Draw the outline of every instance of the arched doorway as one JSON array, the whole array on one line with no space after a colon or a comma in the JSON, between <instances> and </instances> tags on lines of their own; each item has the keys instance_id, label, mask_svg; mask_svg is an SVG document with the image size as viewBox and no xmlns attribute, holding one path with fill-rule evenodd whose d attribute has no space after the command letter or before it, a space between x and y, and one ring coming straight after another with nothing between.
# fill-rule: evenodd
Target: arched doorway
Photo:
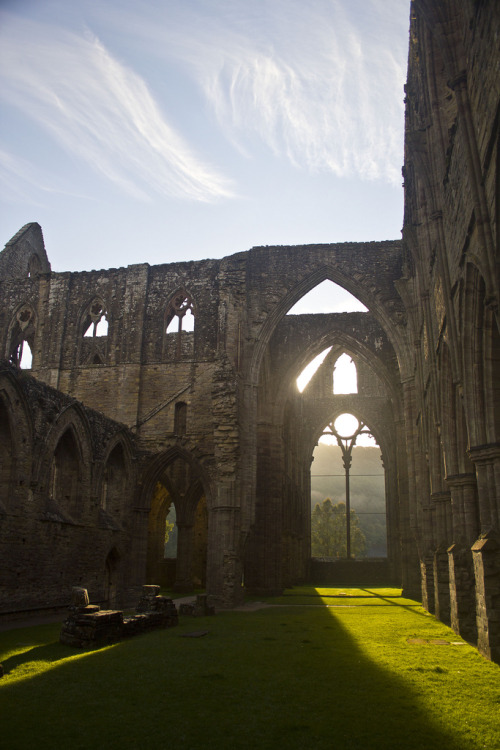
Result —
<instances>
[{"instance_id":1,"label":"arched doorway","mask_svg":"<svg viewBox=\"0 0 500 750\"><path fill-rule=\"evenodd\" d=\"M175 449L155 459L154 478L150 483L146 577L147 582L184 592L188 592L206 585L209 506L203 484L200 477L201 469L189 454Z\"/></svg>"}]
</instances>

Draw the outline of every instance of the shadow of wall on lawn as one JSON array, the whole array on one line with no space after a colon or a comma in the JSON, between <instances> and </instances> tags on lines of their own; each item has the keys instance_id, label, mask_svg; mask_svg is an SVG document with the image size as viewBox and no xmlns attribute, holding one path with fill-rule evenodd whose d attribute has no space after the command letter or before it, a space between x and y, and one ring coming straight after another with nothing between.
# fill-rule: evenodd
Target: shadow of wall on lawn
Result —
<instances>
[{"instance_id":1,"label":"shadow of wall on lawn","mask_svg":"<svg viewBox=\"0 0 500 750\"><path fill-rule=\"evenodd\" d=\"M39 750L61 746L87 748L94 743L107 748L128 748L147 745L151 750L177 744L195 750L241 748L331 750L335 748L363 750L467 748L441 729L422 708L418 696L404 680L370 660L331 610L322 608L281 607L250 613L228 613L196 621L196 629L210 630L205 638L178 638L194 626L185 620L178 628L150 633L99 651L81 652L82 658L64 661L68 648L55 643L33 650L35 656L46 652L57 665L29 680L0 684L3 708L2 738L11 750L24 750L32 744Z\"/></svg>"}]
</instances>

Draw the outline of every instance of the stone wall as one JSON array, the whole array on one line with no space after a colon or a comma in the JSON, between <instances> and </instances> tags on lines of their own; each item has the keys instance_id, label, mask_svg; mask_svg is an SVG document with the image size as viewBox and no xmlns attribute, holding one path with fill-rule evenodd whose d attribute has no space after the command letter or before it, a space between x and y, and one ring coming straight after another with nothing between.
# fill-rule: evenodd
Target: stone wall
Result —
<instances>
[{"instance_id":1,"label":"stone wall","mask_svg":"<svg viewBox=\"0 0 500 750\"><path fill-rule=\"evenodd\" d=\"M14 366L2 369L1 418L0 522L5 530L0 562L8 561L2 607L42 606L39 591L60 592L63 585L99 586L104 598L122 594L166 568L162 550L167 513L175 507L178 536L174 585L181 590L192 589L196 567L206 563L206 590L221 604L236 604L245 588L270 594L307 579L310 565L310 467L313 448L326 425L341 411L349 410L369 425L381 444L386 472L389 570L408 596L421 596L425 606L495 659L498 652L498 558L500 461L499 208L499 63L500 7L492 0L413 0L411 14L405 133L403 241L254 248L222 259L74 273L52 273L38 224L26 224L0 254L0 348ZM361 299L369 313L287 316L300 298L328 278ZM332 374L337 356L344 351L355 360L359 375L358 394L344 396L332 394ZM304 392L299 394L295 380L307 362L329 345L333 349ZM32 352L31 378L19 370L27 345ZM24 579L23 601L17 599L17 578Z\"/></svg>"},{"instance_id":2,"label":"stone wall","mask_svg":"<svg viewBox=\"0 0 500 750\"><path fill-rule=\"evenodd\" d=\"M410 482L410 517L421 560L424 604L471 641L478 637L481 651L491 657L499 641L490 624L500 616L497 592L500 576L494 540L499 534L500 384L498 191L499 169L499 59L500 10L498 3L415 0L412 4L406 110L404 274L398 285L408 311L408 342L413 354L412 372L404 383Z\"/></svg>"}]
</instances>

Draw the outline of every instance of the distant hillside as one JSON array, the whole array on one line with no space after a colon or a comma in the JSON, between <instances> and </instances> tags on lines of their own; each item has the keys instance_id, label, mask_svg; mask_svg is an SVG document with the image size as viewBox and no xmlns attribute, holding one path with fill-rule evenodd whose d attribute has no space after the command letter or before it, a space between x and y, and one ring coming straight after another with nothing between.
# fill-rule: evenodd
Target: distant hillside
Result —
<instances>
[{"instance_id":1,"label":"distant hillside","mask_svg":"<svg viewBox=\"0 0 500 750\"><path fill-rule=\"evenodd\" d=\"M350 488L351 508L357 512L362 530L367 540L366 557L383 557L387 555L386 536L385 481L380 449L372 447L356 447L353 451L352 462L350 470ZM314 451L314 460L311 466L311 511L317 503L329 496L334 504L340 501L345 501L345 475L340 448L320 443Z\"/></svg>"}]
</instances>

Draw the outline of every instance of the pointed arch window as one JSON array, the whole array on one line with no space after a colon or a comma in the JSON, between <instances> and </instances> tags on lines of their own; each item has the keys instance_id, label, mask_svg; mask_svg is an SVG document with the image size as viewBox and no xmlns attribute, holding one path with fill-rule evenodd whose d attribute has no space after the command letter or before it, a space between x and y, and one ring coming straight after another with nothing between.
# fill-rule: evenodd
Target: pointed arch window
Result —
<instances>
[{"instance_id":1,"label":"pointed arch window","mask_svg":"<svg viewBox=\"0 0 500 750\"><path fill-rule=\"evenodd\" d=\"M345 394L358 394L357 379L357 371L356 366L352 358L344 352L335 362L333 373L333 391L334 395Z\"/></svg>"},{"instance_id":2,"label":"pointed arch window","mask_svg":"<svg viewBox=\"0 0 500 750\"><path fill-rule=\"evenodd\" d=\"M32 365L32 352L34 344L35 332L35 316L31 306L25 305L18 310L13 324L11 330L9 352L9 358L11 362L21 369L31 369Z\"/></svg>"},{"instance_id":3,"label":"pointed arch window","mask_svg":"<svg viewBox=\"0 0 500 750\"><path fill-rule=\"evenodd\" d=\"M94 300L88 305L83 314L80 326L80 363L85 364L100 365L105 364L107 355L108 327L108 317L106 307L102 299L94 298Z\"/></svg>"},{"instance_id":4,"label":"pointed arch window","mask_svg":"<svg viewBox=\"0 0 500 750\"><path fill-rule=\"evenodd\" d=\"M40 258L34 253L30 258L28 265L28 277L30 278L35 277L39 275L41 271L41 265Z\"/></svg>"},{"instance_id":5,"label":"pointed arch window","mask_svg":"<svg viewBox=\"0 0 500 750\"><path fill-rule=\"evenodd\" d=\"M50 488L50 497L58 503L63 510L71 512L77 509L77 505L80 477L80 469L79 452L75 438L71 429L67 429L59 441L53 456L51 471Z\"/></svg>"},{"instance_id":6,"label":"pointed arch window","mask_svg":"<svg viewBox=\"0 0 500 750\"><path fill-rule=\"evenodd\" d=\"M83 337L91 338L107 336L108 332L108 324L106 311L103 303L99 300L94 300L89 307L85 316L84 315L83 330Z\"/></svg>"},{"instance_id":7,"label":"pointed arch window","mask_svg":"<svg viewBox=\"0 0 500 750\"><path fill-rule=\"evenodd\" d=\"M178 402L175 404L174 427L174 434L180 437L186 435L187 419L187 404L184 402Z\"/></svg>"},{"instance_id":8,"label":"pointed arch window","mask_svg":"<svg viewBox=\"0 0 500 750\"><path fill-rule=\"evenodd\" d=\"M175 347L173 353L176 359L180 358L184 355L188 355L192 354L193 348L193 342L192 337L184 335L193 333L195 324L194 305L193 300L190 294L181 288L171 299L167 307L165 323L165 333L167 337L167 349L171 348L168 339L175 337Z\"/></svg>"}]
</instances>

